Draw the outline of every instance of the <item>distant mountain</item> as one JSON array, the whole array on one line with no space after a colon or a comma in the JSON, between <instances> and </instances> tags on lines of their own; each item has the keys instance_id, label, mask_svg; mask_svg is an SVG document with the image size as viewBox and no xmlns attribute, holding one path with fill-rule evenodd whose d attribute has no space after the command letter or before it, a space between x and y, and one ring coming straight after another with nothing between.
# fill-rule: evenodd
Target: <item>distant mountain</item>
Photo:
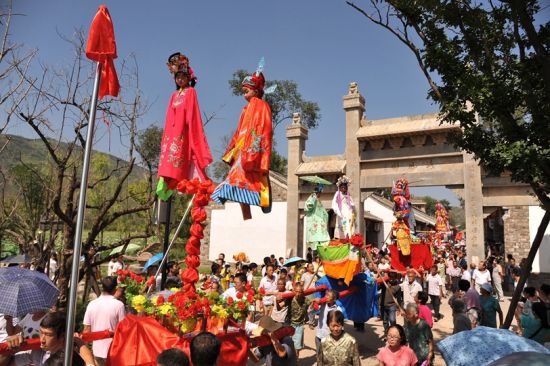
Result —
<instances>
[{"instance_id":1,"label":"distant mountain","mask_svg":"<svg viewBox=\"0 0 550 366\"><path fill-rule=\"evenodd\" d=\"M0 154L0 167L4 173L11 167L22 163L27 164L33 164L37 166L43 166L46 161L51 161L49 154L45 145L40 139L29 139L21 136L4 134L0 135L0 149L9 141L5 148ZM108 160L110 165L116 165L116 162L123 160L113 155L93 150L92 155L92 164L94 157L105 156ZM130 179L131 181L144 178L147 170L136 164L133 169ZM68 149L68 143L60 142L60 149ZM52 140L52 144L57 145L56 141ZM82 148L78 147L79 151ZM72 155L77 156L77 154Z\"/></svg>"}]
</instances>

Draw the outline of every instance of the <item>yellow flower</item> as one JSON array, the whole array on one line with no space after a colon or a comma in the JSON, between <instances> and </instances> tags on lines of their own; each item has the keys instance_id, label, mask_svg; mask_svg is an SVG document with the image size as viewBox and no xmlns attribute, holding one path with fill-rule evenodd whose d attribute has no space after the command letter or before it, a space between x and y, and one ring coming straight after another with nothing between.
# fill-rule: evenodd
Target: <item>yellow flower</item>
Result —
<instances>
[{"instance_id":1,"label":"yellow flower","mask_svg":"<svg viewBox=\"0 0 550 366\"><path fill-rule=\"evenodd\" d=\"M145 307L144 305L147 303L147 298L143 295L137 295L132 298L131 304L134 309L139 312L143 311Z\"/></svg>"},{"instance_id":2,"label":"yellow flower","mask_svg":"<svg viewBox=\"0 0 550 366\"><path fill-rule=\"evenodd\" d=\"M166 315L170 313L172 313L173 309L171 304L169 303L163 303L159 308L159 310L162 315Z\"/></svg>"},{"instance_id":3,"label":"yellow flower","mask_svg":"<svg viewBox=\"0 0 550 366\"><path fill-rule=\"evenodd\" d=\"M214 305L212 308L212 312L218 316L223 319L225 319L229 317L229 313L228 312L225 308L220 305Z\"/></svg>"}]
</instances>

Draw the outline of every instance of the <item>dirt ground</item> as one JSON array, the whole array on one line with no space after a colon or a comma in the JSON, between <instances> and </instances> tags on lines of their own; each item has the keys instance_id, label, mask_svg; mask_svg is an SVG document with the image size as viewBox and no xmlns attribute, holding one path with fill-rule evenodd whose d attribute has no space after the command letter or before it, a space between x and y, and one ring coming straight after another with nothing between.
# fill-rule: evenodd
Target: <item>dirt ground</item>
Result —
<instances>
[{"instance_id":1,"label":"dirt ground","mask_svg":"<svg viewBox=\"0 0 550 366\"><path fill-rule=\"evenodd\" d=\"M354 329L352 322L346 322L346 331L357 339L359 343L359 351L361 358L361 365L366 366L378 366L378 361L376 357L379 348L385 346L380 337L383 335L383 328L382 321L377 318L371 318L366 324L364 332L359 332ZM452 313L450 307L447 303L448 297L442 301L440 312L445 317L439 321L434 323L432 330L435 343L452 334L453 325L452 320ZM306 326L305 335L305 348L300 352L299 356L298 365L303 366L307 366L316 365L315 334L315 330L311 330ZM441 356L436 346L435 353L435 360L434 365L439 366L447 365ZM500 303L505 318L509 305L510 298L506 297L505 301ZM398 323L403 325L403 316L398 316ZM249 365L260 365L260 363L255 364L250 361Z\"/></svg>"}]
</instances>

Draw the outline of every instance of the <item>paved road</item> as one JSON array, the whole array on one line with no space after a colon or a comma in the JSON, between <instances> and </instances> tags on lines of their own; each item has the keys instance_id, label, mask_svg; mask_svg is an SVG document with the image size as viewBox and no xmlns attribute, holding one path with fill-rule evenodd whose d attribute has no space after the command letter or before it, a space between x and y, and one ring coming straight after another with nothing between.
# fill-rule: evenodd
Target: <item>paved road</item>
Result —
<instances>
[{"instance_id":1,"label":"paved road","mask_svg":"<svg viewBox=\"0 0 550 366\"><path fill-rule=\"evenodd\" d=\"M355 337L359 342L359 350L361 357L361 365L366 366L378 366L378 362L376 356L378 349L385 345L380 338L383 333L383 326L381 321L374 317L367 322L364 333L355 331L351 322L346 322L346 331ZM435 322L432 331L436 342L452 334L452 330L453 326L451 309L447 303L448 299L443 299L440 312L445 316L440 322ZM305 366L316 365L315 336L315 331L306 327L305 336L305 349L301 351L298 365ZM446 365L446 364L439 353L436 348L435 366ZM509 296L505 301L500 303L505 317L509 306ZM398 317L398 323L403 325L403 317ZM259 365L250 362L249 365Z\"/></svg>"}]
</instances>

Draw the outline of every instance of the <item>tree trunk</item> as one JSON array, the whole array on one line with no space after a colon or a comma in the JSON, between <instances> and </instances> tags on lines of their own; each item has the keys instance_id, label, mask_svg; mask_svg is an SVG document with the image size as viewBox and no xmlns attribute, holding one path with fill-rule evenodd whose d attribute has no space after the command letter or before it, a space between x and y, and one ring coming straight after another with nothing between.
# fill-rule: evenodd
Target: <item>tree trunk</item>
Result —
<instances>
[{"instance_id":1,"label":"tree trunk","mask_svg":"<svg viewBox=\"0 0 550 366\"><path fill-rule=\"evenodd\" d=\"M550 221L550 211L547 210L544 215L538 228L537 233L532 244L525 264L525 268L522 268L521 275L518 283L514 292L506 318L502 328L508 329L511 325L517 305L528 277L531 272L533 262L544 236L547 227Z\"/></svg>"}]
</instances>

